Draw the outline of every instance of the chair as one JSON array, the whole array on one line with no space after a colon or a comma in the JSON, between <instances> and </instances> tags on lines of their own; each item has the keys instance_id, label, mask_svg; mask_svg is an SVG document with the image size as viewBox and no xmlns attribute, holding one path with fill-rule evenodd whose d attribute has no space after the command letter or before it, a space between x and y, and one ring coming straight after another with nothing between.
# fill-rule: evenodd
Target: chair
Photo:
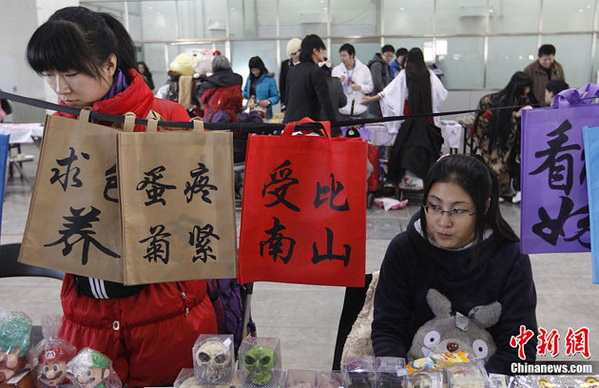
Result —
<instances>
[{"instance_id":1,"label":"chair","mask_svg":"<svg viewBox=\"0 0 599 388\"><path fill-rule=\"evenodd\" d=\"M58 271L20 263L17 260L19 255L21 244L19 243L12 244L0 245L0 278L23 276L30 276L47 277L62 280L65 273Z\"/></svg>"},{"instance_id":2,"label":"chair","mask_svg":"<svg viewBox=\"0 0 599 388\"><path fill-rule=\"evenodd\" d=\"M368 289L372 280L372 274L366 274L364 287L347 287L345 293L343 306L339 324L335 348L333 364L332 370L340 370L340 364L344 346L347 338L358 315L362 309Z\"/></svg>"}]
</instances>

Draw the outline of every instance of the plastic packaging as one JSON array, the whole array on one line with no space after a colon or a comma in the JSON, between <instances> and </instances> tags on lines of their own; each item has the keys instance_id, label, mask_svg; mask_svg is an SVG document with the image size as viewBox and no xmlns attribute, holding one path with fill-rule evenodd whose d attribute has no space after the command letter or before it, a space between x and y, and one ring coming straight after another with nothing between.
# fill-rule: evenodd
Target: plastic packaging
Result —
<instances>
[{"instance_id":1,"label":"plastic packaging","mask_svg":"<svg viewBox=\"0 0 599 388\"><path fill-rule=\"evenodd\" d=\"M112 367L112 361L106 356L100 352L91 348L85 347L67 364L67 371L71 380L82 388L122 388L122 384L118 376Z\"/></svg>"},{"instance_id":2,"label":"plastic packaging","mask_svg":"<svg viewBox=\"0 0 599 388\"><path fill-rule=\"evenodd\" d=\"M34 348L31 359L31 365L36 381L36 386L41 388L44 387L57 387L71 383L67 375L67 364L76 354L76 348L68 342L58 338L43 338Z\"/></svg>"},{"instance_id":3,"label":"plastic packaging","mask_svg":"<svg viewBox=\"0 0 599 388\"><path fill-rule=\"evenodd\" d=\"M365 388L374 387L375 383L374 363L375 359L373 356L357 356L353 355L347 357L346 364L346 386L354 388Z\"/></svg>"},{"instance_id":4,"label":"plastic packaging","mask_svg":"<svg viewBox=\"0 0 599 388\"><path fill-rule=\"evenodd\" d=\"M408 388L444 388L444 381L443 372L438 370L433 370L414 374L408 377Z\"/></svg>"},{"instance_id":5,"label":"plastic packaging","mask_svg":"<svg viewBox=\"0 0 599 388\"><path fill-rule=\"evenodd\" d=\"M209 384L218 385L227 384L231 382L233 376L234 366L234 356L233 335L211 335L201 334L196 341L193 348L194 374L197 384Z\"/></svg>"},{"instance_id":6,"label":"plastic packaging","mask_svg":"<svg viewBox=\"0 0 599 388\"><path fill-rule=\"evenodd\" d=\"M316 383L317 377L315 371L295 369L291 369L287 371L285 388L312 388L316 387Z\"/></svg>"},{"instance_id":7,"label":"plastic packaging","mask_svg":"<svg viewBox=\"0 0 599 388\"><path fill-rule=\"evenodd\" d=\"M340 371L326 372L317 372L317 388L343 388L345 383L344 375Z\"/></svg>"},{"instance_id":8,"label":"plastic packaging","mask_svg":"<svg viewBox=\"0 0 599 388\"><path fill-rule=\"evenodd\" d=\"M31 320L28 316L21 312L9 311L0 308L0 383L3 383L24 369L26 364L26 355L30 348L31 326Z\"/></svg>"},{"instance_id":9,"label":"plastic packaging","mask_svg":"<svg viewBox=\"0 0 599 388\"><path fill-rule=\"evenodd\" d=\"M248 337L241 343L239 351L239 370L248 370L249 376L243 384L244 387L278 387L282 385L284 381L284 374L281 370L281 359L280 342L278 338L253 337Z\"/></svg>"},{"instance_id":10,"label":"plastic packaging","mask_svg":"<svg viewBox=\"0 0 599 388\"><path fill-rule=\"evenodd\" d=\"M405 387L407 382L408 371L407 371L404 358L394 357L377 357L375 360L375 388L386 388Z\"/></svg>"},{"instance_id":11,"label":"plastic packaging","mask_svg":"<svg viewBox=\"0 0 599 388\"><path fill-rule=\"evenodd\" d=\"M181 370L174 383L175 388L242 388L242 383L247 377L249 373L246 371L234 371L231 381L226 384L202 384L197 382L194 373L194 369L190 368L185 368Z\"/></svg>"},{"instance_id":12,"label":"plastic packaging","mask_svg":"<svg viewBox=\"0 0 599 388\"><path fill-rule=\"evenodd\" d=\"M417 373L429 370L435 370L445 368L460 363L471 362L466 352L457 352L455 353L449 353L435 354L428 357L414 360L408 363L406 367L407 367L409 374Z\"/></svg>"},{"instance_id":13,"label":"plastic packaging","mask_svg":"<svg viewBox=\"0 0 599 388\"><path fill-rule=\"evenodd\" d=\"M446 372L449 388L488 388L490 384L486 377L477 364L473 363L463 363L446 368Z\"/></svg>"}]
</instances>

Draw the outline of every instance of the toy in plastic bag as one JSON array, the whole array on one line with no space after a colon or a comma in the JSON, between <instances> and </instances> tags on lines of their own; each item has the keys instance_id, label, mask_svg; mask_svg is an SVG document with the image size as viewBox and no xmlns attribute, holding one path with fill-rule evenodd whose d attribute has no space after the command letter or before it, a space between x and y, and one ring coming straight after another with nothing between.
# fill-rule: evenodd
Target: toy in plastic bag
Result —
<instances>
[{"instance_id":1,"label":"toy in plastic bag","mask_svg":"<svg viewBox=\"0 0 599 388\"><path fill-rule=\"evenodd\" d=\"M231 381L233 375L234 363L233 335L210 335L202 334L196 341L193 348L194 372L196 382L202 384L226 384Z\"/></svg>"},{"instance_id":2,"label":"toy in plastic bag","mask_svg":"<svg viewBox=\"0 0 599 388\"><path fill-rule=\"evenodd\" d=\"M294 369L291 369L287 371L286 381L285 388L312 388L316 387L316 383L317 377L315 371Z\"/></svg>"},{"instance_id":3,"label":"toy in plastic bag","mask_svg":"<svg viewBox=\"0 0 599 388\"><path fill-rule=\"evenodd\" d=\"M122 384L118 376L112 367L112 361L106 356L100 352L91 348L85 347L67 364L67 371L72 381L82 388L121 388Z\"/></svg>"},{"instance_id":4,"label":"toy in plastic bag","mask_svg":"<svg viewBox=\"0 0 599 388\"><path fill-rule=\"evenodd\" d=\"M375 388L384 388L405 387L408 373L405 364L405 359L398 357L377 357L375 360Z\"/></svg>"},{"instance_id":5,"label":"toy in plastic bag","mask_svg":"<svg viewBox=\"0 0 599 388\"><path fill-rule=\"evenodd\" d=\"M346 365L346 386L354 388L369 388L374 386L375 379L374 378L374 356L347 356Z\"/></svg>"},{"instance_id":6,"label":"toy in plastic bag","mask_svg":"<svg viewBox=\"0 0 599 388\"><path fill-rule=\"evenodd\" d=\"M26 362L26 355L30 348L31 326L31 319L22 312L7 311L0 308L0 383L3 383L24 369Z\"/></svg>"},{"instance_id":7,"label":"toy in plastic bag","mask_svg":"<svg viewBox=\"0 0 599 388\"><path fill-rule=\"evenodd\" d=\"M532 376L520 375L515 375L517 376L512 376L510 377L508 387L511 388L531 388L535 386L533 383Z\"/></svg>"},{"instance_id":8,"label":"toy in plastic bag","mask_svg":"<svg viewBox=\"0 0 599 388\"><path fill-rule=\"evenodd\" d=\"M533 376L533 387L540 388L561 388L562 386L559 377L560 376L550 375L545 376L541 375L539 376Z\"/></svg>"},{"instance_id":9,"label":"toy in plastic bag","mask_svg":"<svg viewBox=\"0 0 599 388\"><path fill-rule=\"evenodd\" d=\"M444 388L443 372L436 370L429 371L415 374L409 376L408 381L408 388Z\"/></svg>"},{"instance_id":10,"label":"toy in plastic bag","mask_svg":"<svg viewBox=\"0 0 599 388\"><path fill-rule=\"evenodd\" d=\"M454 365L461 363L470 363L467 353L459 351L461 352L451 353L434 354L427 357L413 360L406 365L407 371L411 374L432 370L442 369Z\"/></svg>"},{"instance_id":11,"label":"toy in plastic bag","mask_svg":"<svg viewBox=\"0 0 599 388\"><path fill-rule=\"evenodd\" d=\"M50 338L41 340L35 347L32 369L35 371L36 385L41 388L48 387L56 387L71 383L67 377L67 364L76 354L76 348L68 342L58 338Z\"/></svg>"},{"instance_id":12,"label":"toy in plastic bag","mask_svg":"<svg viewBox=\"0 0 599 388\"><path fill-rule=\"evenodd\" d=\"M73 345L62 339L58 338L58 329L62 320L60 315L47 315L42 317L42 331L44 338L36 344L32 351L29 355L30 365L36 380L36 386L40 388L51 387L57 387L67 385L71 383L67 376L67 370L66 365L77 353L76 349Z\"/></svg>"},{"instance_id":13,"label":"toy in plastic bag","mask_svg":"<svg viewBox=\"0 0 599 388\"><path fill-rule=\"evenodd\" d=\"M284 375L281 370L280 342L278 338L271 338L249 337L243 341L240 347L239 368L249 371L248 381L244 382L244 386L252 387L255 386L278 387L283 382L282 378Z\"/></svg>"},{"instance_id":14,"label":"toy in plastic bag","mask_svg":"<svg viewBox=\"0 0 599 388\"><path fill-rule=\"evenodd\" d=\"M332 372L317 372L317 388L343 388L345 383L345 379L342 373L338 371Z\"/></svg>"},{"instance_id":15,"label":"toy in plastic bag","mask_svg":"<svg viewBox=\"0 0 599 388\"><path fill-rule=\"evenodd\" d=\"M446 371L448 382L450 388L480 388L489 387L489 382L486 377L477 364L473 363L461 363L447 368Z\"/></svg>"}]
</instances>

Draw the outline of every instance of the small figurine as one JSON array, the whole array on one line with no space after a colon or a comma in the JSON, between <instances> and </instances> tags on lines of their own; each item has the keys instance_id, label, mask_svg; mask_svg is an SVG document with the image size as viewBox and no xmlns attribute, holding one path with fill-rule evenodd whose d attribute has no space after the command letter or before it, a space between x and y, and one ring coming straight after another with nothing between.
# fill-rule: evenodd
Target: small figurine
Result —
<instances>
[{"instance_id":1,"label":"small figurine","mask_svg":"<svg viewBox=\"0 0 599 388\"><path fill-rule=\"evenodd\" d=\"M39 352L37 359L38 364L37 369L37 374L38 386L43 388L50 387L57 387L68 381L67 378L67 363L76 355L76 348L65 341L58 339L52 339L51 342L42 339L42 348Z\"/></svg>"},{"instance_id":2,"label":"small figurine","mask_svg":"<svg viewBox=\"0 0 599 388\"><path fill-rule=\"evenodd\" d=\"M120 380L112 368L112 364L110 359L99 351L89 348L83 348L67 365L67 371L72 376L74 381L82 388L121 388L121 384Z\"/></svg>"},{"instance_id":3,"label":"small figurine","mask_svg":"<svg viewBox=\"0 0 599 388\"><path fill-rule=\"evenodd\" d=\"M229 338L228 347L218 338L208 340L199 346L195 352L194 356L198 373L196 374L198 382L212 384L223 384L232 378L231 346L232 342Z\"/></svg>"},{"instance_id":4,"label":"small figurine","mask_svg":"<svg viewBox=\"0 0 599 388\"><path fill-rule=\"evenodd\" d=\"M270 382L273 376L274 370L277 363L277 354L272 347L261 345L255 345L245 353L243 360L244 366L251 374L251 382L257 385L264 385Z\"/></svg>"},{"instance_id":5,"label":"small figurine","mask_svg":"<svg viewBox=\"0 0 599 388\"><path fill-rule=\"evenodd\" d=\"M12 312L0 311L0 383L5 382L23 369L26 362L26 355L30 347L31 321L26 315L20 312Z\"/></svg>"}]
</instances>

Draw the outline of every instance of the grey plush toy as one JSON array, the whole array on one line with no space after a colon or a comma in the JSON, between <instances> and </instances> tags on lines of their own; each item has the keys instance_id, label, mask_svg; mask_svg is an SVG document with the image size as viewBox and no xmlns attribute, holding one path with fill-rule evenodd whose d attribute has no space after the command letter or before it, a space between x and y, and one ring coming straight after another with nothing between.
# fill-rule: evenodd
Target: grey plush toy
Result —
<instances>
[{"instance_id":1,"label":"grey plush toy","mask_svg":"<svg viewBox=\"0 0 599 388\"><path fill-rule=\"evenodd\" d=\"M496 346L491 336L485 329L497 323L501 314L501 304L496 302L483 306L477 306L471 309L467 317L457 312L452 316L451 311L451 302L437 290L429 289L426 299L435 317L427 322L418 329L414 337L407 356L409 360L427 357L433 354L464 351L468 353L471 358L487 360L496 352Z\"/></svg>"}]
</instances>

